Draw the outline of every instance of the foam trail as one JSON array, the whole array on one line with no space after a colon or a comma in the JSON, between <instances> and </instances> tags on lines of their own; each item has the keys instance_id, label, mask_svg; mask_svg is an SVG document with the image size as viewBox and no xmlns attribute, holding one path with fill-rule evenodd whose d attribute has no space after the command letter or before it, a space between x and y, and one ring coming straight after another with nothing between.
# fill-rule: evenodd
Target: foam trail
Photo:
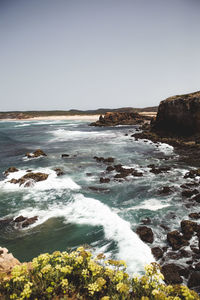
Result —
<instances>
[{"instance_id":1,"label":"foam trail","mask_svg":"<svg viewBox=\"0 0 200 300\"><path fill-rule=\"evenodd\" d=\"M73 201L66 206L62 206L52 207L47 211L37 211L33 210L27 211L24 210L18 213L27 216L39 215L39 223L41 223L52 217L64 217L67 222L78 224L86 224L96 226L101 226L103 227L106 239L113 240L117 242L119 251L118 256L119 259L124 259L127 263L128 267L128 271L131 273L139 272L144 269L144 265L154 261L150 248L144 243L140 239L137 234L132 231L130 223L126 221L121 218L107 206L99 201L95 199L91 198L87 198L80 194L76 194Z\"/></svg>"},{"instance_id":2,"label":"foam trail","mask_svg":"<svg viewBox=\"0 0 200 300\"><path fill-rule=\"evenodd\" d=\"M156 211L170 206L170 203L167 203L160 200L154 199L148 199L150 200L145 200L141 205L137 205L126 209L126 211L140 209L145 209L153 211Z\"/></svg>"}]
</instances>

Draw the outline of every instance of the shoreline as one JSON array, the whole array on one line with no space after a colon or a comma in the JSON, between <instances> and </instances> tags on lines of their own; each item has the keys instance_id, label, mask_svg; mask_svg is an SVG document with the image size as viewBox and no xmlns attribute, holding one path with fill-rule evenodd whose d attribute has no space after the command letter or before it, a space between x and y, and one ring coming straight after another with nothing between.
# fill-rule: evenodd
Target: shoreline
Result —
<instances>
[{"instance_id":1,"label":"shoreline","mask_svg":"<svg viewBox=\"0 0 200 300\"><path fill-rule=\"evenodd\" d=\"M38 117L22 118L10 118L0 119L0 121L39 121L44 120L42 121L57 120L67 120L65 121L72 120L84 120L93 121L98 120L100 115L80 115L62 116L58 116L54 115L56 116L42 116Z\"/></svg>"}]
</instances>

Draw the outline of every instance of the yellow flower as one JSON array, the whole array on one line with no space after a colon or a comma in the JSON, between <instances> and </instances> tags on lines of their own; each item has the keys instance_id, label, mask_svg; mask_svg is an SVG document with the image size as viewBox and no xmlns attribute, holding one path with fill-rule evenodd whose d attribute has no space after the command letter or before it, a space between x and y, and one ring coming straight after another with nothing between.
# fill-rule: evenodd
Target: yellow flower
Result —
<instances>
[{"instance_id":1,"label":"yellow flower","mask_svg":"<svg viewBox=\"0 0 200 300\"><path fill-rule=\"evenodd\" d=\"M83 257L82 256L78 256L76 259L76 261L78 264L82 264L83 262Z\"/></svg>"},{"instance_id":2,"label":"yellow flower","mask_svg":"<svg viewBox=\"0 0 200 300\"><path fill-rule=\"evenodd\" d=\"M63 290L67 289L69 284L68 279L64 279L61 281L61 285Z\"/></svg>"},{"instance_id":3,"label":"yellow flower","mask_svg":"<svg viewBox=\"0 0 200 300\"><path fill-rule=\"evenodd\" d=\"M47 273L52 270L52 268L50 264L48 264L41 269L41 273L43 274Z\"/></svg>"},{"instance_id":4,"label":"yellow flower","mask_svg":"<svg viewBox=\"0 0 200 300\"><path fill-rule=\"evenodd\" d=\"M110 297L109 296L105 296L100 299L102 300L110 300Z\"/></svg>"},{"instance_id":5,"label":"yellow flower","mask_svg":"<svg viewBox=\"0 0 200 300\"><path fill-rule=\"evenodd\" d=\"M128 285L121 282L119 283L118 283L116 287L117 291L119 291L121 293L128 293L129 291L129 286Z\"/></svg>"},{"instance_id":6,"label":"yellow flower","mask_svg":"<svg viewBox=\"0 0 200 300\"><path fill-rule=\"evenodd\" d=\"M60 268L60 270L62 273L69 274L72 272L73 268L71 266L67 265L65 266Z\"/></svg>"},{"instance_id":7,"label":"yellow flower","mask_svg":"<svg viewBox=\"0 0 200 300\"><path fill-rule=\"evenodd\" d=\"M34 283L29 282L25 284L24 289L20 295L22 300L23 299L30 298L32 292L31 287L33 284Z\"/></svg>"}]
</instances>

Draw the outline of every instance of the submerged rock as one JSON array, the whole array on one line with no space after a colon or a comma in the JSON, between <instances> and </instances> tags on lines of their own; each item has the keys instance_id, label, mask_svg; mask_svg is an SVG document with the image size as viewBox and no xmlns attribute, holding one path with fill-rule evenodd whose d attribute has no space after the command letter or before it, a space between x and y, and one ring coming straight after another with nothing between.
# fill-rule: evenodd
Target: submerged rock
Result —
<instances>
[{"instance_id":1,"label":"submerged rock","mask_svg":"<svg viewBox=\"0 0 200 300\"><path fill-rule=\"evenodd\" d=\"M94 156L93 158L98 162L102 162L107 164L108 163L113 163L114 162L114 158L110 157L107 158Z\"/></svg>"},{"instance_id":2,"label":"submerged rock","mask_svg":"<svg viewBox=\"0 0 200 300\"><path fill-rule=\"evenodd\" d=\"M64 174L63 170L59 168L55 168L54 171L56 172L57 176L59 176L64 175Z\"/></svg>"},{"instance_id":3,"label":"submerged rock","mask_svg":"<svg viewBox=\"0 0 200 300\"><path fill-rule=\"evenodd\" d=\"M109 183L110 181L110 179L109 178L105 178L101 177L100 179L100 183Z\"/></svg>"},{"instance_id":4,"label":"submerged rock","mask_svg":"<svg viewBox=\"0 0 200 300\"><path fill-rule=\"evenodd\" d=\"M154 237L152 230L152 229L146 226L139 226L136 230L136 232L139 236L142 241L149 243L153 243Z\"/></svg>"}]
</instances>

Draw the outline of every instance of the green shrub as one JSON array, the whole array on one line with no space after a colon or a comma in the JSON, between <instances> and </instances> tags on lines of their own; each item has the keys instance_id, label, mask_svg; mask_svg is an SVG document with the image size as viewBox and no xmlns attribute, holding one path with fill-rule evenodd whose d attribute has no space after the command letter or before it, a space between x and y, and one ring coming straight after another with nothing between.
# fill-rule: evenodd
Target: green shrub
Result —
<instances>
[{"instance_id":1,"label":"green shrub","mask_svg":"<svg viewBox=\"0 0 200 300\"><path fill-rule=\"evenodd\" d=\"M0 293L1 299L57 299L83 299L120 300L139 299L144 300L153 299L157 300L168 299L177 299L195 300L200 299L198 295L193 291L189 290L186 286L168 286L163 283L163 276L160 272L158 264L154 263L145 267L146 272L144 276L131 278L126 272L126 265L124 261L106 260L103 254L93 257L90 251L86 251L82 246L76 250L70 253L57 251L52 254L42 254L32 260L31 265L25 264L14 267L10 275L4 275L0 280Z\"/></svg>"}]
</instances>

